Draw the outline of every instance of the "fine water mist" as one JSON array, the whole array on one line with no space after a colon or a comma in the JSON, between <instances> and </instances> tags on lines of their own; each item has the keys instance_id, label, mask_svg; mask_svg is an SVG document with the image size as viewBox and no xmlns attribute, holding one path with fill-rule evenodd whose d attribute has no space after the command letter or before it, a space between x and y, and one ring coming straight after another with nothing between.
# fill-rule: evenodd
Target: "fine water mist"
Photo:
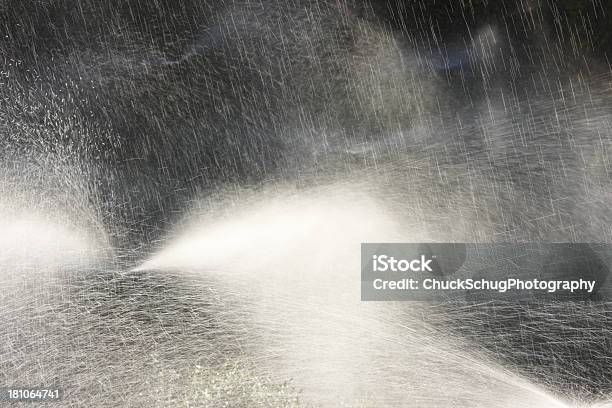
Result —
<instances>
[{"instance_id":1,"label":"fine water mist","mask_svg":"<svg viewBox=\"0 0 612 408\"><path fill-rule=\"evenodd\" d=\"M487 353L444 330L441 320L427 305L419 302L360 302L359 243L384 241L411 242L414 236L386 211L383 204L363 193L352 191L348 186L333 186L329 188L290 194L275 191L241 198L236 205L227 208L215 218L192 216L182 232L163 249L131 272L182 270L184 274L214 277L215 290L243 299L248 307L254 334L249 349L257 361L257 374L281 382L290 379L293 386L301 390L300 401L306 405L341 406L409 406L437 407L454 400L453 406L478 407L574 407L577 402L558 397L529 380L507 370Z\"/></svg>"},{"instance_id":2,"label":"fine water mist","mask_svg":"<svg viewBox=\"0 0 612 408\"><path fill-rule=\"evenodd\" d=\"M5 406L5 388L55 387L63 390L63 401L31 403L65 407L315 407L610 408L612 404L612 282L606 280L612 265L612 72L611 1L581 1L226 0L0 0L0 316L0 405ZM572 269L588 256L597 262L584 274L601 280L593 296L488 302L475 295L436 301L361 301L361 243L576 244L577 252L532 254L541 270ZM485 273L491 264L473 257L461 266L472 276Z\"/></svg>"}]
</instances>

